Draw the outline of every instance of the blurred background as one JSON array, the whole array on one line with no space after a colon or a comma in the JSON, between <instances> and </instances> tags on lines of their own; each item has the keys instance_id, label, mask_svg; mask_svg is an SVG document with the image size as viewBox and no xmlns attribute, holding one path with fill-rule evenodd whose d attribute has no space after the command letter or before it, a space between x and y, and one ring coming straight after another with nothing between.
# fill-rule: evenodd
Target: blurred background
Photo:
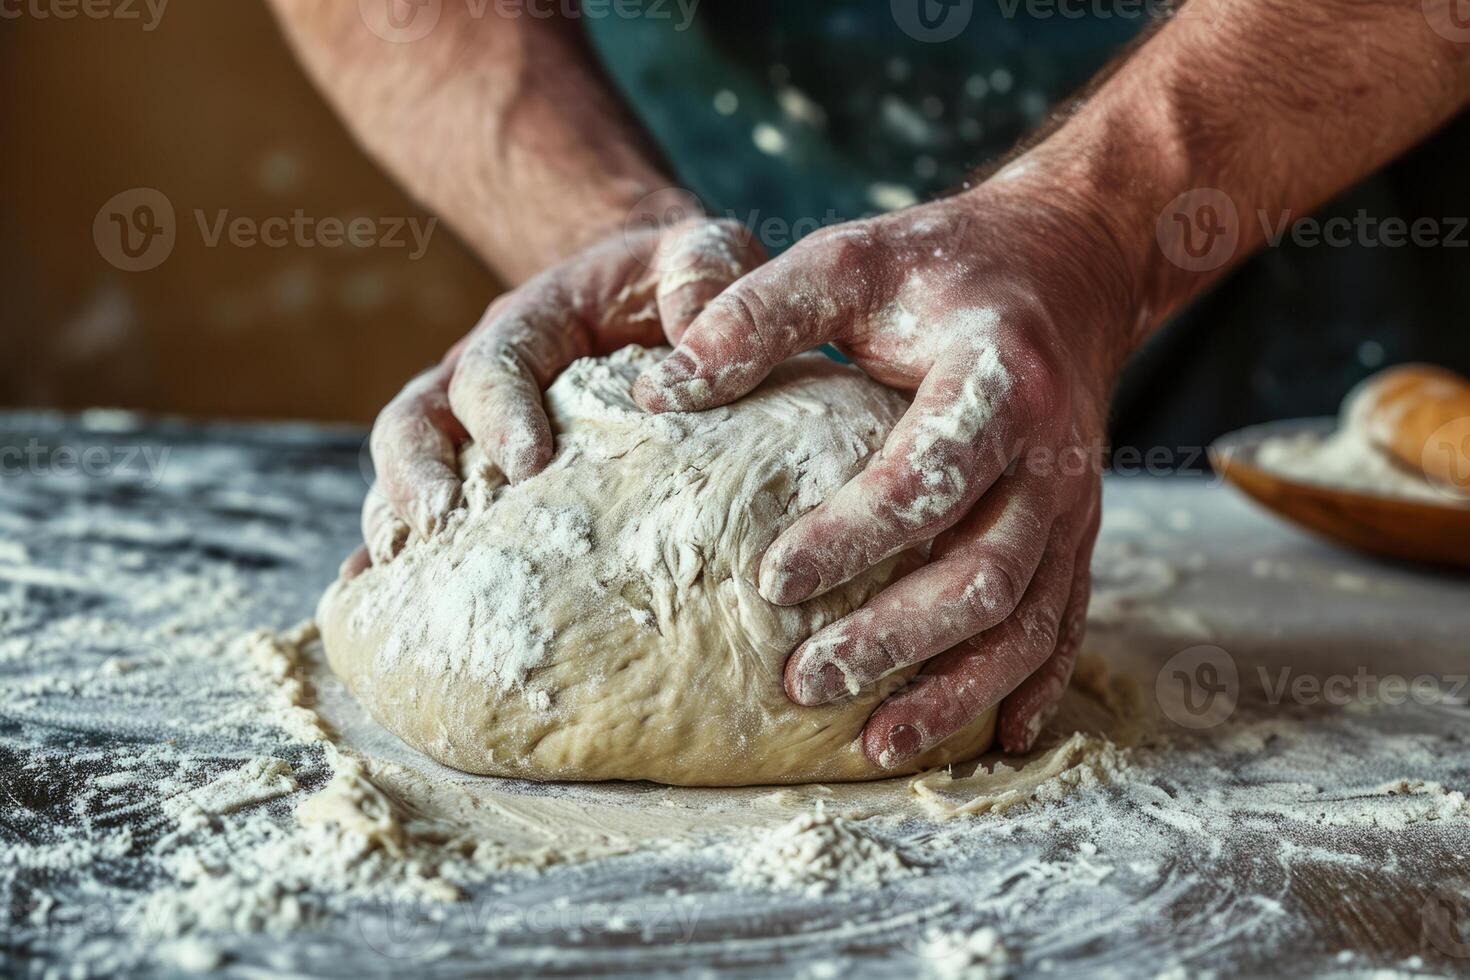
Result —
<instances>
[{"instance_id":1,"label":"blurred background","mask_svg":"<svg viewBox=\"0 0 1470 980\"><path fill-rule=\"evenodd\" d=\"M7 134L0 151L0 287L5 298L0 338L0 404L73 408L100 405L188 415L369 421L406 379L434 360L473 324L498 287L490 273L444 229L436 229L422 257L410 258L410 248L352 247L210 247L194 216L200 209L213 226L221 213L260 220L303 210L309 217L429 219L356 146L297 65L262 0L173 0L150 31L146 6L133 4L141 19L19 16L0 26L0 128ZM174 205L178 230L173 252L158 267L134 273L117 268L94 244L93 221L110 198L135 188L155 188Z\"/></svg>"},{"instance_id":2,"label":"blurred background","mask_svg":"<svg viewBox=\"0 0 1470 980\"><path fill-rule=\"evenodd\" d=\"M406 379L434 361L471 326L500 287L491 272L364 157L298 67L262 0L171 0L157 17L139 0L131 17L56 17L63 3L29 0L0 30L1 223L0 406L115 406L182 415L368 421ZM847 0L687 0L669 16L584 18L610 73L689 186L716 209L748 221L776 252L817 226L905 205L943 191L999 157L1149 25L1132 0L1095 0L1073 17L1030 17L1003 4L976 3L964 32L944 44L927 43L902 29L888 3ZM1117 400L1114 439L1132 445L1198 446L1231 429L1272 418L1332 414L1347 388L1378 368L1404 360L1432 360L1470 373L1470 231L1459 245L1269 248L1169 327L1136 359ZM1470 125L1463 119L1333 204L1322 216L1431 217L1445 230L1470 211ZM372 219L376 240L338 247L210 243L221 222L298 214L312 221ZM174 210L176 234L165 256L119 253L113 219L129 222L162 200Z\"/></svg>"}]
</instances>

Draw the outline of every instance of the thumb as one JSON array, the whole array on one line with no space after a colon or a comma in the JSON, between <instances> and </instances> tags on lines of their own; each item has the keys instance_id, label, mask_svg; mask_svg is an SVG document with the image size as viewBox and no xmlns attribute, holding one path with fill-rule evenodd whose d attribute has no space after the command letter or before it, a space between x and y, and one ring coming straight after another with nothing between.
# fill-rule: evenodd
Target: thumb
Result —
<instances>
[{"instance_id":1,"label":"thumb","mask_svg":"<svg viewBox=\"0 0 1470 980\"><path fill-rule=\"evenodd\" d=\"M643 374L634 385L633 398L649 412L700 411L730 402L753 390L780 362L844 334L856 311L866 309L868 286L863 276L843 272L845 251L822 242L800 245L740 279L709 302L685 329L673 354Z\"/></svg>"},{"instance_id":2,"label":"thumb","mask_svg":"<svg viewBox=\"0 0 1470 980\"><path fill-rule=\"evenodd\" d=\"M766 252L752 232L739 222L727 220L696 220L671 230L662 240L655 260L658 277L656 303L665 335L671 344L678 344L690 325L713 299L766 259Z\"/></svg>"}]
</instances>

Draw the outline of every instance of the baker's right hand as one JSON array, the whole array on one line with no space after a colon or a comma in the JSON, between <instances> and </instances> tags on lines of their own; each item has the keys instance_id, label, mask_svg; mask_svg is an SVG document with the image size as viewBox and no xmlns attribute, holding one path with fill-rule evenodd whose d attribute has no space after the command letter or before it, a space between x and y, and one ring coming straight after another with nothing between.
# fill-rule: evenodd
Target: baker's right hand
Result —
<instances>
[{"instance_id":1,"label":"baker's right hand","mask_svg":"<svg viewBox=\"0 0 1470 980\"><path fill-rule=\"evenodd\" d=\"M478 324L436 367L411 381L378 416L369 441L377 479L364 504L361 526L366 544L343 563L342 576L351 578L370 565L389 561L412 534L426 539L438 530L461 499L457 452L468 439L480 444L513 485L541 471L553 457L553 436L542 402L542 391L573 359L606 353L630 344L675 344L708 302L765 259L763 249L739 222L693 217L666 223L651 209L648 222L631 217L628 226L493 301Z\"/></svg>"}]
</instances>

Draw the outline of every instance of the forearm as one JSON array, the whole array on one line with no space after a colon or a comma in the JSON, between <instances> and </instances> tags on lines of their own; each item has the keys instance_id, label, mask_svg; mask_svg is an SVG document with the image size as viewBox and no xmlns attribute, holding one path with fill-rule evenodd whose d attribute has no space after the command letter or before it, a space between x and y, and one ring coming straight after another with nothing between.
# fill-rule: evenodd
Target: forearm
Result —
<instances>
[{"instance_id":1,"label":"forearm","mask_svg":"<svg viewBox=\"0 0 1470 980\"><path fill-rule=\"evenodd\" d=\"M997 176L1035 185L1038 196L1053 188L1095 218L1089 234L1108 255L1106 280L1092 285L1113 295L1127 324L1117 344L1125 353L1232 265L1261 246L1286 213L1298 218L1412 146L1470 101L1470 44L1449 41L1430 26L1437 5L1451 0L1191 0L1183 12L1148 40L1059 129ZM1206 254L1212 232L1225 237L1217 252Z\"/></svg>"},{"instance_id":2,"label":"forearm","mask_svg":"<svg viewBox=\"0 0 1470 980\"><path fill-rule=\"evenodd\" d=\"M498 17L496 4L487 4L477 17L468 4L444 4L438 24L426 36L405 44L385 41L366 27L357 3L334 0L270 0L302 60L362 144L426 206L441 216L512 285L563 259L620 226L640 199L669 182L652 148L597 65L577 22L563 18Z\"/></svg>"}]
</instances>

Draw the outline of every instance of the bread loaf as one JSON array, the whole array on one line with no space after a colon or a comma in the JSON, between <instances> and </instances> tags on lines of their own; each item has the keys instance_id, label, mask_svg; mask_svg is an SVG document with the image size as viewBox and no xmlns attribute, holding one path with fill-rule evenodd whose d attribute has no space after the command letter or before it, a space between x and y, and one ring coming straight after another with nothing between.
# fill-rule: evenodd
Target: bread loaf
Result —
<instances>
[{"instance_id":1,"label":"bread loaf","mask_svg":"<svg viewBox=\"0 0 1470 980\"><path fill-rule=\"evenodd\" d=\"M1368 379L1350 394L1343 406L1343 423L1361 434L1373 445L1450 495L1470 498L1470 381L1451 371L1430 365L1413 364L1388 369Z\"/></svg>"}]
</instances>

